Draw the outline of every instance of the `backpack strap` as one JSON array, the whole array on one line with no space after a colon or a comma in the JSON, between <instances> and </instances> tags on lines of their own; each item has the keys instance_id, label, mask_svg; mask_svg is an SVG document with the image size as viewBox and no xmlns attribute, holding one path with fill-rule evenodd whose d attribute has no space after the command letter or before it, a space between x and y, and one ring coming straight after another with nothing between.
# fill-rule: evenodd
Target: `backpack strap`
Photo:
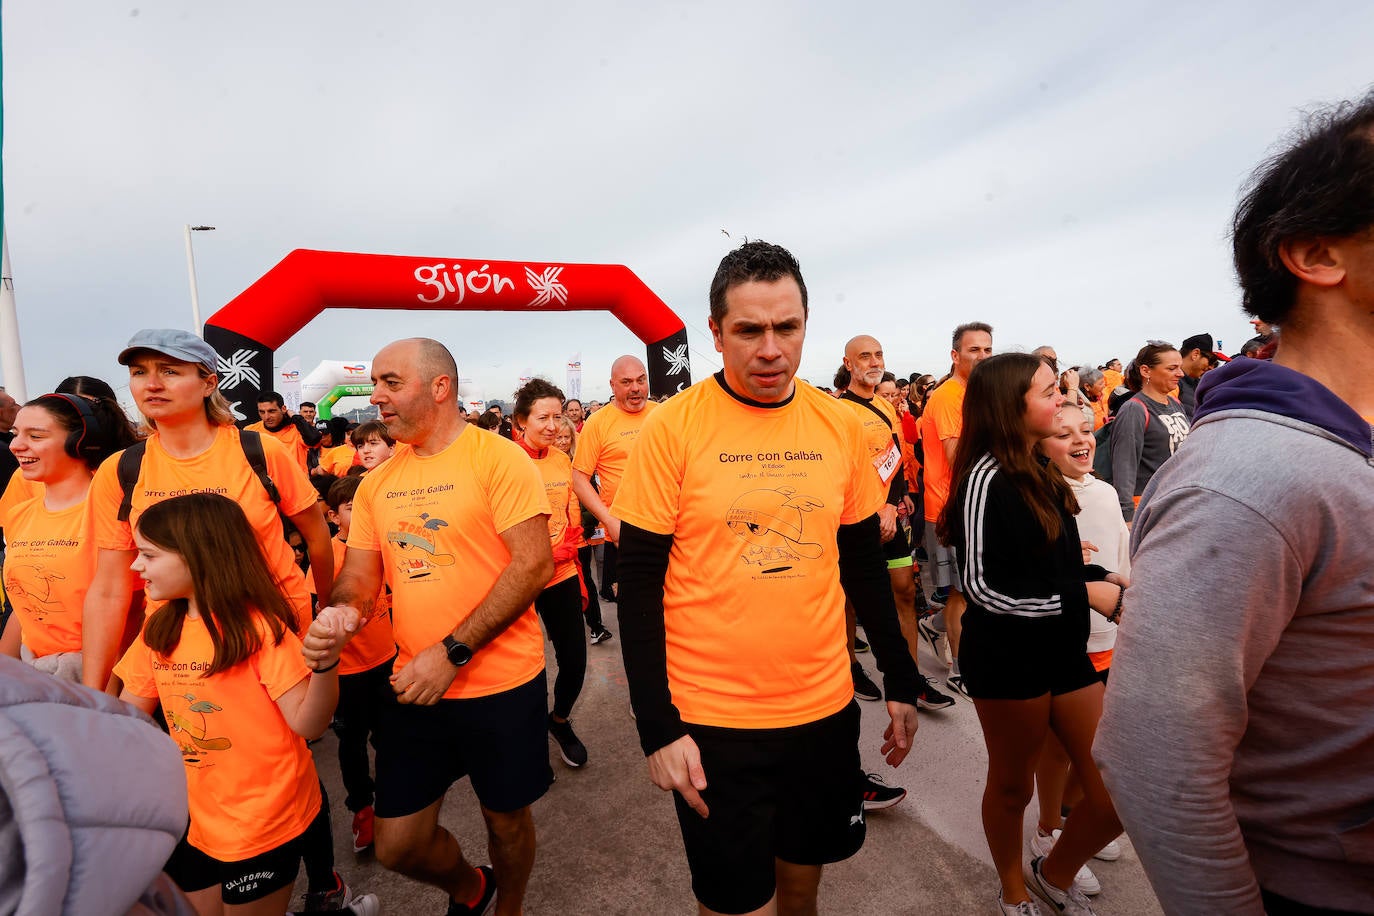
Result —
<instances>
[{"instance_id":1,"label":"backpack strap","mask_svg":"<svg viewBox=\"0 0 1374 916\"><path fill-rule=\"evenodd\" d=\"M280 492L269 474L260 433L250 430L241 430L240 437L242 449L249 464L273 503L279 505L281 501Z\"/></svg>"},{"instance_id":2,"label":"backpack strap","mask_svg":"<svg viewBox=\"0 0 1374 916\"><path fill-rule=\"evenodd\" d=\"M140 440L127 448L121 453L117 463L117 477L123 493L117 516L118 521L127 522L130 516L133 491L139 477L142 462L146 449L146 440Z\"/></svg>"},{"instance_id":3,"label":"backpack strap","mask_svg":"<svg viewBox=\"0 0 1374 916\"><path fill-rule=\"evenodd\" d=\"M117 465L117 475L123 494L117 517L120 522L127 522L130 516L133 492L137 483L146 449L146 440L139 440L121 453ZM240 433L241 446L246 459L273 503L280 504L281 495L269 473L260 434L255 431L245 430Z\"/></svg>"}]
</instances>

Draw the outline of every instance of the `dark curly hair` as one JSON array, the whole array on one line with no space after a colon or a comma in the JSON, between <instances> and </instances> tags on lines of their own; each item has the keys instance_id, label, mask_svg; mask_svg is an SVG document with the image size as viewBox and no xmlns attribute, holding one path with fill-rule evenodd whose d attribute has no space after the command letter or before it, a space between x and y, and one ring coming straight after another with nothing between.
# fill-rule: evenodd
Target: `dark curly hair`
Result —
<instances>
[{"instance_id":1,"label":"dark curly hair","mask_svg":"<svg viewBox=\"0 0 1374 916\"><path fill-rule=\"evenodd\" d=\"M718 326L724 318L727 306L725 296L729 288L752 281L773 282L789 276L795 280L800 291L804 317L809 317L808 295L798 261L786 248L760 240L752 240L744 243L727 254L721 261L710 285L709 295L710 317Z\"/></svg>"},{"instance_id":2,"label":"dark curly hair","mask_svg":"<svg viewBox=\"0 0 1374 916\"><path fill-rule=\"evenodd\" d=\"M545 379L539 378L533 378L515 392L514 399L513 418L523 426L530 413L535 402L541 399L550 397L558 399L561 405L564 401L563 391Z\"/></svg>"},{"instance_id":3,"label":"dark curly hair","mask_svg":"<svg viewBox=\"0 0 1374 916\"><path fill-rule=\"evenodd\" d=\"M1294 306L1299 281L1284 265L1279 254L1282 244L1290 240L1321 237L1348 237L1374 226L1374 91L1357 102L1345 102L1309 113L1305 123L1294 132L1286 147L1258 166L1247 183L1232 224L1233 258L1246 312L1267 322L1281 325Z\"/></svg>"}]
</instances>

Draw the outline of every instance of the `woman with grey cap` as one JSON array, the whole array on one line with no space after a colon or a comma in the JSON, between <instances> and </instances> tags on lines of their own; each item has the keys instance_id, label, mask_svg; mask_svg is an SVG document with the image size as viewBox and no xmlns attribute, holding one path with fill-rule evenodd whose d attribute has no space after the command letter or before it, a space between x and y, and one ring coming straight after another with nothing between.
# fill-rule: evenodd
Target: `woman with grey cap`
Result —
<instances>
[{"instance_id":1,"label":"woman with grey cap","mask_svg":"<svg viewBox=\"0 0 1374 916\"><path fill-rule=\"evenodd\" d=\"M298 636L304 634L311 621L311 598L303 575L285 538L281 518L287 517L305 539L317 593L327 596L332 589L333 555L328 528L318 504L318 495L298 461L273 437L242 433L235 424L235 413L218 389L217 356L213 348L191 332L173 329L147 329L137 332L117 358L129 371L130 393L152 432L146 440L104 461L93 479L89 500L97 553L95 578L88 591L83 613L83 684L105 690L115 662L141 628L142 620L126 620L129 599L136 587L129 568L136 554L132 532L144 510L165 499L194 492L215 492L229 497L243 509L284 595L296 610ZM304 837L303 855L308 879L306 910L339 910L347 905L352 894L334 869L327 801Z\"/></svg>"},{"instance_id":2,"label":"woman with grey cap","mask_svg":"<svg viewBox=\"0 0 1374 916\"><path fill-rule=\"evenodd\" d=\"M128 570L135 553L131 530L144 510L163 499L191 492L219 492L238 502L253 525L264 553L279 578L283 592L297 609L301 633L310 622L310 600L304 577L285 541L278 511L290 519L306 539L318 593L327 594L332 585L333 562L327 526L317 503L317 495L300 466L272 437L259 437L266 479L252 466L229 404L218 391L215 350L192 333L173 329L151 329L137 332L117 359L129 369L130 393L153 433L141 445L141 460L124 466L132 479L127 492L120 474L121 453L105 461L95 475L90 498L98 554L96 576L87 595L83 615L83 684L105 690L116 658L137 631L142 621L125 619L129 597L137 587Z\"/></svg>"}]
</instances>

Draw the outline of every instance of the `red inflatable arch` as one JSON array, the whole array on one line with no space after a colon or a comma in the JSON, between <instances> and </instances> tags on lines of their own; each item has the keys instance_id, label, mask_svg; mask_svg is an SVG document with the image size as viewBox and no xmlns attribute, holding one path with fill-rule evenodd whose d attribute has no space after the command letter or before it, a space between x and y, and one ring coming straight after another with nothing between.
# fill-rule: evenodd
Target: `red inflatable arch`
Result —
<instances>
[{"instance_id":1,"label":"red inflatable arch","mask_svg":"<svg viewBox=\"0 0 1374 916\"><path fill-rule=\"evenodd\" d=\"M218 352L220 388L231 403L248 404L250 417L258 390L272 387L274 351L326 308L433 310L571 311L609 310L648 347L646 362L652 395L671 394L691 384L686 328L682 320L629 269L620 265L566 264L394 256L297 249L207 320L203 337Z\"/></svg>"}]
</instances>

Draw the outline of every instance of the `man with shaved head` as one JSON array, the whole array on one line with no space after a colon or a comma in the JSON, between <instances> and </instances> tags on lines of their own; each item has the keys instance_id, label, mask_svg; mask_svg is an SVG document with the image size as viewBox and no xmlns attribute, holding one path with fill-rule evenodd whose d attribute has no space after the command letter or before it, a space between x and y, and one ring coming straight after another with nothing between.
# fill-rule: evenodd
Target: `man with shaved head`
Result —
<instances>
[{"instance_id":1,"label":"man with shaved head","mask_svg":"<svg viewBox=\"0 0 1374 916\"><path fill-rule=\"evenodd\" d=\"M535 857L535 830L529 807L551 783L546 733L547 701L542 632L531 603L554 572L546 521L550 511L538 471L519 445L469 426L457 393L457 368L451 353L437 341L415 337L385 346L372 361L373 403L397 445L394 456L368 474L355 495L345 560L320 619L331 622L333 636L307 636L304 653L311 662L324 658L332 643L358 633L385 581L391 586L393 625L398 650L390 683L394 695L373 737L376 753L375 847L378 860L388 868L446 890L452 914L481 913L518 914ZM487 826L492 866L472 867L453 836L439 825L439 814L450 785L468 775Z\"/></svg>"},{"instance_id":2,"label":"man with shaved head","mask_svg":"<svg viewBox=\"0 0 1374 916\"><path fill-rule=\"evenodd\" d=\"M908 533L902 522L912 514L914 506L908 495L901 463L902 448L901 427L891 402L874 394L885 373L885 358L881 343L873 336L859 335L847 342L842 364L850 376L847 388L840 394L840 403L854 410L863 426L865 446L874 472L863 480L871 507L876 510L900 627L913 660L917 659L919 644L916 609L918 589ZM854 656L855 609L847 604L846 613L850 644L851 672L858 698L876 702L882 695ZM923 679L917 705L923 709L939 709L951 707L956 702Z\"/></svg>"},{"instance_id":3,"label":"man with shaved head","mask_svg":"<svg viewBox=\"0 0 1374 916\"><path fill-rule=\"evenodd\" d=\"M610 382L613 400L586 420L580 435L573 465L573 488L582 505L592 513L604 528L606 536L601 597L614 602L616 597L611 587L616 580L616 561L621 521L614 515L613 500L644 422L658 404L650 400L647 373L642 361L631 355L620 356L613 364ZM610 635L603 627L601 633L593 634L593 641L600 642ZM593 474L599 478L599 492L592 482Z\"/></svg>"}]
</instances>

